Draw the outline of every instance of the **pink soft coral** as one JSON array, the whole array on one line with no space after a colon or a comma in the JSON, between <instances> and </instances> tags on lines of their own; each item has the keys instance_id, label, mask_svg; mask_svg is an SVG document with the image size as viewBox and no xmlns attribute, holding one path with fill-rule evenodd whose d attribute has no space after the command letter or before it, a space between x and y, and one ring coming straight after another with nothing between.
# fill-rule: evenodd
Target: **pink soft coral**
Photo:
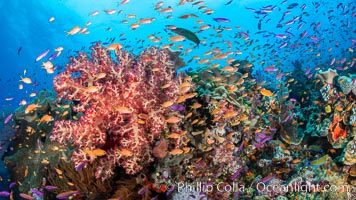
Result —
<instances>
[{"instance_id":1,"label":"pink soft coral","mask_svg":"<svg viewBox=\"0 0 356 200\"><path fill-rule=\"evenodd\" d=\"M176 58L167 50L163 50L153 47L147 49L137 58L127 52L118 51L117 58L118 63L114 62L106 49L98 44L92 47L93 51L90 58L81 52L78 57L71 58L71 63L66 66L65 71L54 77L54 87L60 99L74 100L78 102L72 109L76 112L85 112L79 121L65 120L55 122L51 139L65 146L68 142L72 142L79 148L72 154L72 159L77 167L84 162L91 163L96 159L100 159L101 167L97 169L97 177L107 178L111 176L116 164L124 168L127 174L135 174L141 171L144 166L152 162L152 147L159 138L162 131L170 129L164 119L176 112L170 108L164 108L160 105L166 101L175 101L181 94L178 87L182 82L182 76L176 76L175 65ZM98 148L104 149L106 153L105 157L88 156L86 152ZM163 84L167 86L162 88Z\"/></svg>"}]
</instances>

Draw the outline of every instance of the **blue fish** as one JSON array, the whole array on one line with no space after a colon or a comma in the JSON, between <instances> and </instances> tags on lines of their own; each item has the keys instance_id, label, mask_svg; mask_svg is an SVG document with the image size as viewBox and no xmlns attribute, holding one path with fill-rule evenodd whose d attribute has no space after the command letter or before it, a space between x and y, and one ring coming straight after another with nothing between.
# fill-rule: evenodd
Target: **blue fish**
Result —
<instances>
[{"instance_id":1,"label":"blue fish","mask_svg":"<svg viewBox=\"0 0 356 200\"><path fill-rule=\"evenodd\" d=\"M226 18L213 18L214 21L219 22L224 22L225 23L230 22L230 20Z\"/></svg>"}]
</instances>

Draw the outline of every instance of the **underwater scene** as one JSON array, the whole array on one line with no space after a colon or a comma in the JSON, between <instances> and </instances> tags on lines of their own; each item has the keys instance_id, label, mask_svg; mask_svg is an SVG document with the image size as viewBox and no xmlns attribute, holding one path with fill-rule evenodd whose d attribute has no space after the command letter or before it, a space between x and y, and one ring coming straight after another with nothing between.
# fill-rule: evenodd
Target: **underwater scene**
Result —
<instances>
[{"instance_id":1,"label":"underwater scene","mask_svg":"<svg viewBox=\"0 0 356 200\"><path fill-rule=\"evenodd\" d=\"M0 5L0 19L2 23L0 58L0 200L52 200L61 199L84 200L266 200L356 200L356 0L350 0L144 0L1 0Z\"/></svg>"}]
</instances>

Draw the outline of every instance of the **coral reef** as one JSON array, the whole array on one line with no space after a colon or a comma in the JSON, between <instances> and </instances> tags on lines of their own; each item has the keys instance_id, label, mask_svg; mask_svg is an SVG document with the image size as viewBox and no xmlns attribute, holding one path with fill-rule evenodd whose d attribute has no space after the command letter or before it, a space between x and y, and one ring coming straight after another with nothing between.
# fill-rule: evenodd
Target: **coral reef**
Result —
<instances>
[{"instance_id":1,"label":"coral reef","mask_svg":"<svg viewBox=\"0 0 356 200\"><path fill-rule=\"evenodd\" d=\"M253 64L246 60L235 60L228 66L203 69L183 75L175 72L185 64L176 51L154 47L147 48L137 56L120 49L115 50L115 55L97 43L91 49L91 55L80 52L78 56L70 58L70 63L52 80L57 95L48 91L41 92L31 104L19 108L14 114L15 127L17 132L4 159L12 174L12 180L22 183L15 187L20 194L30 194L38 199L43 194L48 200L57 197L84 199L198 199L310 199L335 198L335 193L312 188L301 192L295 188L314 185L355 185L356 169L355 157L356 115L353 75L342 73L336 82L337 71L330 69L313 74L304 72L300 61L293 62L295 70L293 76L286 74L277 84L264 82L272 77L257 70L254 77L251 73ZM181 184L196 186L195 190L181 190ZM342 197L349 195L348 191L340 190ZM263 187L280 188L277 190L263 190ZM25 165L17 163L19 159L24 160ZM309 90L304 92L301 88Z\"/></svg>"}]
</instances>

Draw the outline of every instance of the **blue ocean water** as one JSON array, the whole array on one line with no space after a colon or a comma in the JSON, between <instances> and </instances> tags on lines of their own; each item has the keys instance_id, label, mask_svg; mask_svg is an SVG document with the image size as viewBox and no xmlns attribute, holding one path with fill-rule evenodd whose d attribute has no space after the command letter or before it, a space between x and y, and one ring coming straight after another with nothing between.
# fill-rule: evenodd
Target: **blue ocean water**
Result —
<instances>
[{"instance_id":1,"label":"blue ocean water","mask_svg":"<svg viewBox=\"0 0 356 200\"><path fill-rule=\"evenodd\" d=\"M293 62L297 61L303 64L302 70L315 74L319 68L327 69L334 58L338 61L332 68L342 71L342 58L351 63L355 55L353 50L356 42L356 4L354 0L340 1L334 1L306 0L302 1L282 0L215 0L195 1L179 1L167 0L163 1L149 0L145 1L131 0L126 4L122 5L118 1L108 0L103 1L93 0L52 0L38 1L2 0L0 4L0 18L2 29L0 33L1 42L0 55L0 121L1 139L4 146L14 133L11 127L14 121L4 124L5 120L19 105L24 99L29 104L33 98L29 95L45 89L53 90L52 80L54 76L62 71L70 56L76 55L76 51L89 51L89 47L99 40L107 46L113 43L121 43L125 49L138 54L146 46L160 46L173 43L168 39L176 34L167 29L167 25L185 28L195 33L201 41L198 48L194 42L187 40L175 43L172 49L180 50L187 66L179 70L188 72L209 66L200 64L193 57L198 56L202 59L205 53L217 47L224 52L233 51L231 58L242 60L250 60L254 65L254 74L264 72L260 76L273 84L278 74L268 73L264 69L268 67L275 67L282 73L293 72L294 68ZM51 60L56 71L52 74L48 74L41 66L51 55L55 54L58 47L63 47L62 54ZM129 27L133 24L144 18L154 19L148 24L142 24L135 30ZM76 26L86 28L86 32L69 35L65 34ZM163 13L155 8L158 2L163 2L162 8L172 7L173 12ZM35 60L38 56L49 49L48 55L39 61ZM32 81L31 85L20 81L23 77L29 77ZM153 42L147 37L151 35L162 39L158 42ZM5 168L0 175L6 180L7 174ZM226 18L229 22L224 22L215 18ZM213 10L210 15L203 12L209 9ZM107 14L104 10L114 10L112 14ZM219 60L222 66L226 65L225 60ZM203 25L209 26L207 30L202 30ZM186 19L181 19L187 14L191 15ZM96 15L92 16L95 11L100 12ZM355 73L355 67L349 71ZM200 5L207 8L199 9ZM131 19L129 15L136 15ZM178 4L184 2L184 6ZM54 20L50 21L51 16Z\"/></svg>"},{"instance_id":2,"label":"blue ocean water","mask_svg":"<svg viewBox=\"0 0 356 200\"><path fill-rule=\"evenodd\" d=\"M342 51L349 47L354 37L354 20L352 8L353 2L342 2L343 6L337 9L338 1L325 2L309 1L302 2L296 9L286 9L288 4L296 3L291 1L284 3L273 1L233 1L228 5L223 4L227 2L205 1L205 5L212 8L216 11L210 15L204 15L194 6L177 6L175 2L169 2L163 5L174 7L173 18L167 19L168 14L161 14L153 9L156 2L151 1L140 2L140 6L133 6L135 1L123 6L117 6L118 2L112 1L101 2L95 1L53 1L38 2L34 1L22 2L18 1L2 2L1 7L1 18L4 29L1 34L3 48L1 50L2 59L1 78L2 85L1 90L1 100L11 96L17 97L14 102L9 103L13 106L25 97L24 93L38 90L42 87L50 87L51 78L41 69L41 62L34 62L35 58L41 53L48 49L52 51L59 46L64 46L64 51L62 56L54 60L55 65L62 66L66 63L69 55L73 55L73 51L78 51L89 47L91 42L99 40L105 42L106 39L115 37L119 40L119 35L125 33L123 44L130 46L138 51L134 44L140 39L145 40L145 44L149 44L147 35L161 32L163 38L167 43L168 33L164 32L165 25L169 24L193 30L198 28L194 18L184 20L176 18L187 13L195 13L200 14L199 18L213 27L232 27L233 31L223 31L221 39L210 35L208 30L198 35L202 38L206 38L207 42L205 46L201 45L199 49L194 49L193 54L198 55L210 49L208 43L231 39L240 31L250 32L250 39L259 40L254 46L261 45L260 49L251 51L253 46L235 45L232 50L248 48L240 57L246 57L250 53L256 55L260 54L262 60L272 56L270 50L262 47L267 44L272 45L279 44L283 41L287 41L289 45L301 43L303 47L292 49L288 48L280 50L275 55L282 59L293 60L303 55L302 59L315 65L324 63L335 57L340 59ZM39 85L35 87L27 87L23 90L18 90L18 82L25 69L29 75L34 75L33 80ZM88 27L89 35L79 34L67 38L65 32L76 26L84 27L89 20L93 23ZM321 56L317 58L313 56L319 51L309 52L307 44L310 40L309 36L313 35L319 37L320 50ZM262 34L254 34L258 31L258 23L261 19L262 31L273 34L285 34L286 29L291 28L290 33L285 40L280 40L273 36L264 38ZM129 25L139 18L157 18L152 24L140 26L136 31L130 29ZM276 6L268 15L257 14L245 8L253 8L257 10L269 5ZM102 11L106 9L112 9L123 10L119 14L107 15ZM230 19L230 23L220 23L213 21L214 17L222 17ZM275 28L283 14L288 11L290 12L282 22L282 28ZM136 14L136 18L125 24L121 22L130 14ZM303 16L295 23L288 26L283 23L299 16ZM93 17L88 15L95 10L100 11L99 15ZM300 38L300 34L308 30L306 38ZM326 50L330 47L335 47L335 42L339 44L330 52ZM299 8L304 2L306 6L305 11ZM318 22L322 24L313 32L314 27ZM188 42L183 45L194 47L194 44ZM300 30L296 30L299 24L304 24ZM50 17L56 18L53 22L48 22ZM5 101L1 105L9 106ZM316 9L315 3L321 4ZM237 25L242 29L235 30ZM288 66L288 62L282 65ZM19 47L21 50L18 55Z\"/></svg>"},{"instance_id":3,"label":"blue ocean water","mask_svg":"<svg viewBox=\"0 0 356 200\"><path fill-rule=\"evenodd\" d=\"M187 48L193 48L193 52L185 57L189 60L192 55L200 55L210 49L212 45L224 47L223 40L229 40L234 44L232 51L243 50L243 54L235 57L240 58L250 57L252 53L261 60L269 60L273 58L284 61L280 63L284 68L291 67L290 62L298 58L303 60L312 66L317 66L330 61L333 58L342 59L343 54L355 38L354 17L352 7L355 6L353 1L342 2L334 1L321 2L315 1L296 2L290 1L259 1L255 0L247 1L233 1L228 5L223 5L230 1L204 1L204 5L215 10L214 14L208 15L204 14L195 6L189 5L177 6L177 2L165 2L164 6L173 6L174 13L162 14L154 10L154 6L159 1L148 1L140 2L138 6L134 1L122 6L118 6L118 2L114 1L44 1L40 2L34 1L21 2L16 0L9 2L5 1L1 2L1 18L3 30L0 34L2 39L1 58L1 88L0 98L3 111L9 114L28 93L38 91L42 88L51 88L51 79L54 75L48 75L40 68L43 61L35 62L37 56L48 49L53 53L55 48L63 46L64 50L61 56L53 60L54 64L60 68L68 61L68 57L74 54L74 51L87 50L91 42L100 41L105 42L107 38L114 38L138 53L139 39L144 40L143 45L158 45L149 42L148 35L157 34L163 39L161 44L168 42L169 33L165 32L165 25L171 25L197 31L200 25L194 21L203 20L205 24L211 25L210 29L199 34L200 39L206 39L206 44L194 49L194 44L188 41L180 43ZM22 90L18 90L18 81L25 70L33 79L35 86L28 85ZM78 34L67 37L65 33L75 26L84 27L89 20L93 24L88 27L89 34ZM240 32L250 32L250 39L255 42L251 45L245 45L240 41L234 41L234 37ZM135 31L128 26L141 18L155 18L156 20L150 24L141 26ZM311 52L307 44L312 41L309 37L315 35L318 39L318 48ZM270 5L273 11L265 14L258 14L245 8L252 8L258 10ZM231 27L233 31L221 31L219 38L213 28L220 27ZM199 14L199 18L180 19L177 17L191 13ZM219 23L212 19L218 17L226 18L231 21L227 23ZM127 24L121 22L130 14L136 14L136 19L129 19ZM117 13L111 15L105 14L104 9L116 9ZM296 22L290 25L283 24L295 17L300 17ZM287 48L278 49L277 45L288 41ZM288 38L282 39L276 38L273 34L284 34ZM289 12L281 22L282 28L276 28L285 12ZM286 9L291 3L298 3L298 7L291 9ZM88 16L92 11L100 11L98 16ZM8 97L16 98L10 102L3 100ZM303 39L299 35L307 30L307 34ZM301 44L299 48L291 48L288 46ZM299 24L303 24L302 29L296 30ZM303 4L307 5L304 11L300 8ZM259 21L261 21L261 30L257 29ZM315 25L320 21L321 25L315 29ZM47 21L52 17L56 19L52 22ZM255 34L259 31L266 31L266 33ZM315 57L316 53L320 53L320 57ZM126 34L120 38L119 34ZM272 49L278 51L273 54ZM172 18L166 19L171 14ZM198 66L189 65L193 68ZM343 4L338 8L339 3ZM331 52L327 50L333 48Z\"/></svg>"}]
</instances>

